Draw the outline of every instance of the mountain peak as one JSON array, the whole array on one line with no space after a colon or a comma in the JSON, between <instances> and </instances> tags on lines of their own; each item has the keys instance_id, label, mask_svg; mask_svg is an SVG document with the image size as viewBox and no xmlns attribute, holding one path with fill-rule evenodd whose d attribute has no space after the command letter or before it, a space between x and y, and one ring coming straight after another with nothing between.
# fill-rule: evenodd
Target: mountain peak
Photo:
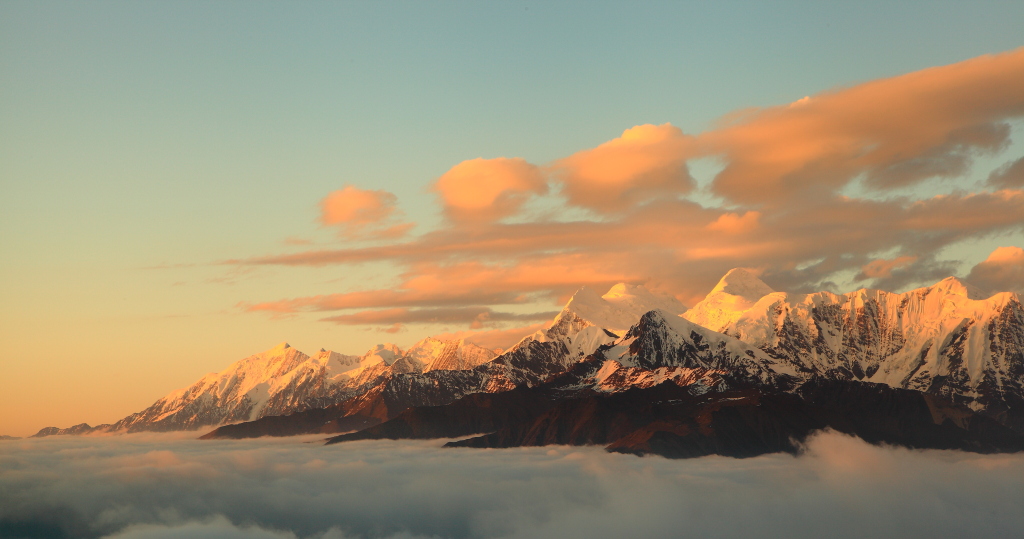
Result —
<instances>
[{"instance_id":1,"label":"mountain peak","mask_svg":"<svg viewBox=\"0 0 1024 539\"><path fill-rule=\"evenodd\" d=\"M776 292L765 283L755 274L751 271L745 268L735 268L730 270L724 275L713 289L709 295L719 292L723 292L731 295L738 296L751 301L755 301L763 296Z\"/></svg>"},{"instance_id":2,"label":"mountain peak","mask_svg":"<svg viewBox=\"0 0 1024 539\"><path fill-rule=\"evenodd\" d=\"M950 276L929 287L928 290L940 291L949 294L962 296L972 300L982 300L987 299L988 295L984 293L981 289L954 276Z\"/></svg>"},{"instance_id":3,"label":"mountain peak","mask_svg":"<svg viewBox=\"0 0 1024 539\"><path fill-rule=\"evenodd\" d=\"M683 317L692 322L718 332L724 331L762 298L775 292L752 272L744 268L734 268L725 274L716 286L705 298L692 308L684 313Z\"/></svg>"},{"instance_id":4,"label":"mountain peak","mask_svg":"<svg viewBox=\"0 0 1024 539\"><path fill-rule=\"evenodd\" d=\"M569 312L595 326L617 332L623 332L637 322L643 314L654 309L662 309L678 314L685 311L685 307L673 297L653 293L641 285L621 283L614 286L601 297L589 287L583 286L575 293L553 323L558 324Z\"/></svg>"},{"instance_id":5,"label":"mountain peak","mask_svg":"<svg viewBox=\"0 0 1024 539\"><path fill-rule=\"evenodd\" d=\"M365 353L361 358L361 362L366 362L368 365L376 362L382 362L388 365L392 364L403 355L402 351L397 345L390 343L378 344Z\"/></svg>"},{"instance_id":6,"label":"mountain peak","mask_svg":"<svg viewBox=\"0 0 1024 539\"><path fill-rule=\"evenodd\" d=\"M276 352L283 351L292 347L289 343L282 341L282 342L271 348L268 352Z\"/></svg>"},{"instance_id":7,"label":"mountain peak","mask_svg":"<svg viewBox=\"0 0 1024 539\"><path fill-rule=\"evenodd\" d=\"M685 311L687 307L671 296L652 292L643 285L620 283L610 288L601 298L606 301L622 309L641 315L648 311L655 309L661 309L676 314L680 314Z\"/></svg>"},{"instance_id":8,"label":"mountain peak","mask_svg":"<svg viewBox=\"0 0 1024 539\"><path fill-rule=\"evenodd\" d=\"M612 286L602 297L605 299L610 299L629 295L648 294L650 293L644 286L640 285L625 283L619 283Z\"/></svg>"},{"instance_id":9,"label":"mountain peak","mask_svg":"<svg viewBox=\"0 0 1024 539\"><path fill-rule=\"evenodd\" d=\"M569 308L571 305L578 304L592 304L599 303L602 298L592 289L586 286L581 286L573 295L567 303L565 308Z\"/></svg>"}]
</instances>

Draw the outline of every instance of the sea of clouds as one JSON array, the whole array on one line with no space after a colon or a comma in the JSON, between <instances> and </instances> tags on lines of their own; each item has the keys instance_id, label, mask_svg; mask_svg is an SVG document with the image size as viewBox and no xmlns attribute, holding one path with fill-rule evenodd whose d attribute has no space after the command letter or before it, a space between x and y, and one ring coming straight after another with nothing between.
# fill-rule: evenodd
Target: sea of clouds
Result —
<instances>
[{"instance_id":1,"label":"sea of clouds","mask_svg":"<svg viewBox=\"0 0 1024 539\"><path fill-rule=\"evenodd\" d=\"M179 434L100 437L62 437L0 442L0 537L157 539L197 537L250 538L450 537L454 538L563 537L1016 537L1024 526L1024 455L980 455L948 451L922 451L872 446L843 434L823 433L809 439L801 456L777 454L748 459L716 457L682 460L609 454L599 448L563 446L499 450L443 449L440 441L369 441L323 446L307 438L201 441Z\"/></svg>"}]
</instances>

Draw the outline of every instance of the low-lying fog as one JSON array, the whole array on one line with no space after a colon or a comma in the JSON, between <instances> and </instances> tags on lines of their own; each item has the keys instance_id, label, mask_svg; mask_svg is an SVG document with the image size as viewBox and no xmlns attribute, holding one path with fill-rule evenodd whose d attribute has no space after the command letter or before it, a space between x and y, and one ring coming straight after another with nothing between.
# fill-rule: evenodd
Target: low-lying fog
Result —
<instances>
[{"instance_id":1,"label":"low-lying fog","mask_svg":"<svg viewBox=\"0 0 1024 539\"><path fill-rule=\"evenodd\" d=\"M828 432L810 439L802 456L773 455L741 460L718 457L684 460L606 454L601 448L552 447L502 450L442 449L440 441L373 441L324 446L296 438L237 441L200 441L180 435L138 435L107 437L62 437L0 442L0 537L232 538L449 537L857 537L1018 536L1024 524L1024 455L986 455L876 447L843 435Z\"/></svg>"}]
</instances>

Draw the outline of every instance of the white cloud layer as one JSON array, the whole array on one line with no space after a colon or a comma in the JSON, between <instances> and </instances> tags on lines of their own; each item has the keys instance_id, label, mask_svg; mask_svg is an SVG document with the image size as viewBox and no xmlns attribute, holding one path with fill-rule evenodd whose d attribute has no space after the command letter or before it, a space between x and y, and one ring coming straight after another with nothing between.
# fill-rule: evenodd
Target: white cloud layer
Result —
<instances>
[{"instance_id":1,"label":"white cloud layer","mask_svg":"<svg viewBox=\"0 0 1024 539\"><path fill-rule=\"evenodd\" d=\"M986 455L873 447L848 436L827 433L811 439L803 456L770 455L744 460L716 457L677 461L607 454L598 448L551 447L504 450L442 449L439 442L359 442L327 447L294 439L265 439L245 441L198 441L170 435L137 435L102 438L54 438L0 443L0 537L113 537L124 539L199 537L244 538L442 537L465 538L532 537L1010 537L1024 527L1024 455Z\"/></svg>"}]
</instances>

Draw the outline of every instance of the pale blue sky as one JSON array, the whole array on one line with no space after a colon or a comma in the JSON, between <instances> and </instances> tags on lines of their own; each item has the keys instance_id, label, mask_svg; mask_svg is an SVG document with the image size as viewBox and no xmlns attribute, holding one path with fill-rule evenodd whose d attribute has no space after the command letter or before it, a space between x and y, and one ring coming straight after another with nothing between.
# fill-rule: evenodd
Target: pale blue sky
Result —
<instances>
[{"instance_id":1,"label":"pale blue sky","mask_svg":"<svg viewBox=\"0 0 1024 539\"><path fill-rule=\"evenodd\" d=\"M1023 46L1024 2L786 2L502 3L18 2L0 1L0 423L0 434L22 434L51 423L112 421L238 358L288 339L308 353L322 346L354 354L391 337L358 328L333 326L302 315L283 319L239 312L235 304L389 284L395 270L381 264L358 268L263 268L240 276L210 262L291 251L287 237L326 242L334 237L317 226L317 204L326 194L347 184L392 191L406 215L426 231L439 219L428 183L465 158L515 156L540 164L599 144L638 124L670 122L689 134L704 131L729 111L786 103L828 89L959 61ZM14 421L44 402L48 413ZM421 335L413 331L394 338L407 345ZM85 399L95 403L86 411L68 412ZM977 258L992 250L986 245L969 252ZM985 161L988 170L1005 158Z\"/></svg>"}]
</instances>

